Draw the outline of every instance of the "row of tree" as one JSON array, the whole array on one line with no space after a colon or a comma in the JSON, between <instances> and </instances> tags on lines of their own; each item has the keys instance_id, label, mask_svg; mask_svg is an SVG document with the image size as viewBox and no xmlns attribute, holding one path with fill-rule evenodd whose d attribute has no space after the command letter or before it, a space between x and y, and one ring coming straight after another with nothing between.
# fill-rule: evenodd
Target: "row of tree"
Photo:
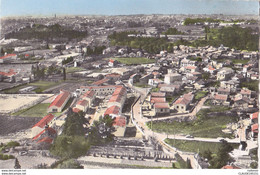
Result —
<instances>
[{"instance_id":1,"label":"row of tree","mask_svg":"<svg viewBox=\"0 0 260 175\"><path fill-rule=\"evenodd\" d=\"M68 28L66 28L58 24L56 24L49 26L39 24L35 24L31 27L32 26L26 26L28 27L22 29L18 31L14 31L5 35L5 37L6 39L13 38L24 40L31 39L38 39L42 40L51 41L58 38L65 38L69 40L76 39L81 39L87 36L87 31L80 31L72 30Z\"/></svg>"},{"instance_id":2,"label":"row of tree","mask_svg":"<svg viewBox=\"0 0 260 175\"><path fill-rule=\"evenodd\" d=\"M67 161L72 158L78 158L78 157L86 154L86 153L92 145L97 145L106 143L112 140L114 136L112 133L114 130L113 124L115 120L108 116L100 117L100 121L95 121L91 127L89 125L89 120L84 117L85 116L83 112L76 113L70 108L68 111L66 120L64 125L62 134L57 137L51 147L50 151L52 155L58 156L62 160L54 167L58 167L58 164L63 164L64 166L64 161ZM72 160L68 162L73 162ZM68 167L68 165L65 166Z\"/></svg>"}]
</instances>

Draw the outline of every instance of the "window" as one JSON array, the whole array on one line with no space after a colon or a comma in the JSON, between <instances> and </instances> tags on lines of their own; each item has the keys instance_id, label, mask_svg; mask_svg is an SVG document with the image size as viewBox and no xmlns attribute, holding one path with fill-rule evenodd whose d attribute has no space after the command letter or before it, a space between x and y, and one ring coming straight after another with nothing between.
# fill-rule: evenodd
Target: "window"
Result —
<instances>
[{"instance_id":1,"label":"window","mask_svg":"<svg viewBox=\"0 0 260 175\"><path fill-rule=\"evenodd\" d=\"M161 109L161 112L163 112L163 109Z\"/></svg>"},{"instance_id":2,"label":"window","mask_svg":"<svg viewBox=\"0 0 260 175\"><path fill-rule=\"evenodd\" d=\"M57 112L57 109L52 109L52 112Z\"/></svg>"},{"instance_id":3,"label":"window","mask_svg":"<svg viewBox=\"0 0 260 175\"><path fill-rule=\"evenodd\" d=\"M176 106L177 110L179 107L180 106Z\"/></svg>"},{"instance_id":4,"label":"window","mask_svg":"<svg viewBox=\"0 0 260 175\"><path fill-rule=\"evenodd\" d=\"M182 109L185 107L181 106L181 110Z\"/></svg>"}]
</instances>

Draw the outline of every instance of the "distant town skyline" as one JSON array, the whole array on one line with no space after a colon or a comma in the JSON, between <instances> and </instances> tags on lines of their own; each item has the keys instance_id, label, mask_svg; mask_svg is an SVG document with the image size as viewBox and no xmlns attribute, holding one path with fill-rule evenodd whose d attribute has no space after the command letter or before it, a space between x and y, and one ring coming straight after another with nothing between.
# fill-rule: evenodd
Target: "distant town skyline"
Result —
<instances>
[{"instance_id":1,"label":"distant town skyline","mask_svg":"<svg viewBox=\"0 0 260 175\"><path fill-rule=\"evenodd\" d=\"M243 15L245 14L258 15L259 7L259 2L256 0L95 0L97 1L89 0L22 0L24 1L16 0L1 0L0 9L0 17L15 16L24 16L37 15L50 16L55 14L60 15L121 15L144 14L213 14L236 15Z\"/></svg>"}]
</instances>

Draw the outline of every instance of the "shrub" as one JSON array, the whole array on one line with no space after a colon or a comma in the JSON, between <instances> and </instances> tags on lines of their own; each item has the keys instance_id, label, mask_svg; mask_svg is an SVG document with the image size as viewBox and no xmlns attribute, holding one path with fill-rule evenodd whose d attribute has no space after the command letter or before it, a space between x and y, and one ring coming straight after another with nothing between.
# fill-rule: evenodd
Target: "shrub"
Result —
<instances>
[{"instance_id":1,"label":"shrub","mask_svg":"<svg viewBox=\"0 0 260 175\"><path fill-rule=\"evenodd\" d=\"M10 141L12 142L7 143L6 148L12 148L10 147L20 146L20 144L19 143L15 141Z\"/></svg>"}]
</instances>

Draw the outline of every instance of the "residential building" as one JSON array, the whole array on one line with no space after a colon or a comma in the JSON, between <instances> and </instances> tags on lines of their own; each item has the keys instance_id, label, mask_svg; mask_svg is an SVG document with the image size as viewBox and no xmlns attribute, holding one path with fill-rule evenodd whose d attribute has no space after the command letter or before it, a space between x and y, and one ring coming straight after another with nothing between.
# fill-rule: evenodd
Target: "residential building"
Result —
<instances>
[{"instance_id":1,"label":"residential building","mask_svg":"<svg viewBox=\"0 0 260 175\"><path fill-rule=\"evenodd\" d=\"M171 84L176 81L181 81L182 79L182 75L177 73L172 73L170 74L166 74L164 79L164 83L167 84Z\"/></svg>"},{"instance_id":2,"label":"residential building","mask_svg":"<svg viewBox=\"0 0 260 175\"><path fill-rule=\"evenodd\" d=\"M155 114L158 115L163 115L171 113L170 112L170 108L168 103L166 102L167 103L163 102L165 103L156 103L154 104Z\"/></svg>"},{"instance_id":3,"label":"residential building","mask_svg":"<svg viewBox=\"0 0 260 175\"><path fill-rule=\"evenodd\" d=\"M188 109L194 98L194 95L191 93L187 93L189 94L185 94L181 97L176 100L173 105L175 110L177 110L178 113L184 113L188 111Z\"/></svg>"},{"instance_id":4,"label":"residential building","mask_svg":"<svg viewBox=\"0 0 260 175\"><path fill-rule=\"evenodd\" d=\"M219 81L224 80L230 80L234 73L234 70L230 68L226 67L222 68L217 74L217 80L221 80Z\"/></svg>"}]
</instances>

